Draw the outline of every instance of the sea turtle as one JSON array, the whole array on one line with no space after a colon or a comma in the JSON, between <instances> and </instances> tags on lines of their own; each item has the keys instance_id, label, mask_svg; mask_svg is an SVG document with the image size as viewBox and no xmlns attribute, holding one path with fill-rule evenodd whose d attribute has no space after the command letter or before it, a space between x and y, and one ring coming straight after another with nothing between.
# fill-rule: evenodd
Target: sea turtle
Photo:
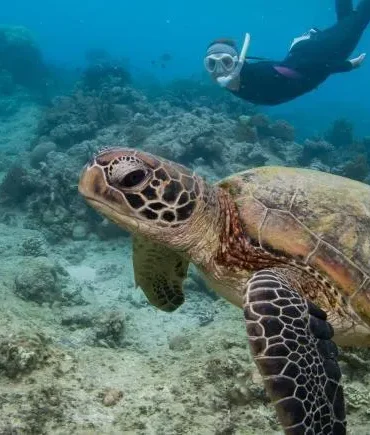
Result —
<instances>
[{"instance_id":1,"label":"sea turtle","mask_svg":"<svg viewBox=\"0 0 370 435\"><path fill-rule=\"evenodd\" d=\"M173 311L184 302L182 286L190 261L202 272L211 287L236 306L243 308L251 351L286 434L325 434L340 435L346 433L345 407L336 344L369 346L370 339L370 186L334 175L306 169L279 167L262 167L235 174L214 185L207 184L201 177L179 164L134 149L114 148L101 152L88 163L80 178L79 191L91 206L133 235L133 261L136 284L142 288L151 304L165 311Z\"/></svg>"}]
</instances>

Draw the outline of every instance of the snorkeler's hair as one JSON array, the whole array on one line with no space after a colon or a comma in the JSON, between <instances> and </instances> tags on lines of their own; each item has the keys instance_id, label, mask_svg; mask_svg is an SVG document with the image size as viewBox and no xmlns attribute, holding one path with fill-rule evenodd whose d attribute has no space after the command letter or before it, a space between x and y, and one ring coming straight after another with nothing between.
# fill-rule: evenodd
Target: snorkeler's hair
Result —
<instances>
[{"instance_id":1,"label":"snorkeler's hair","mask_svg":"<svg viewBox=\"0 0 370 435\"><path fill-rule=\"evenodd\" d=\"M236 43L231 39L226 38L223 38L215 40L208 45L207 49L216 44L224 44L229 46L235 49L237 49Z\"/></svg>"}]
</instances>

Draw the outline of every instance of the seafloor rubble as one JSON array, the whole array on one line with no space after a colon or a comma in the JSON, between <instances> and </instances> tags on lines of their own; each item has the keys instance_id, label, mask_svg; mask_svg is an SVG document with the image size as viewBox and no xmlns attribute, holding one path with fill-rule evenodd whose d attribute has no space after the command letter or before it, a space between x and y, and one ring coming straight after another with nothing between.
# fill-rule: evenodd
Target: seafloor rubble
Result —
<instances>
[{"instance_id":1,"label":"seafloor rubble","mask_svg":"<svg viewBox=\"0 0 370 435\"><path fill-rule=\"evenodd\" d=\"M0 296L0 434L215 434L219 435L281 433L249 353L242 314L205 287L193 269L186 282L186 303L174 314L157 312L135 288L131 263L131 242L127 235L98 216L79 199L76 187L80 170L93 153L105 146L127 146L140 148L186 164L211 181L249 167L274 164L310 167L370 182L368 138L355 139L351 125L340 119L320 137L313 137L296 144L294 127L282 120L272 120L248 106L243 106L226 96L209 97L208 89L194 81L169 86L165 93L142 91L130 83L129 76L120 70L112 76L108 67L105 73L89 70L69 95L54 98L46 108L36 104L24 89L0 97ZM370 356L368 352L342 350L340 362L344 376L350 433L369 434Z\"/></svg>"}]
</instances>

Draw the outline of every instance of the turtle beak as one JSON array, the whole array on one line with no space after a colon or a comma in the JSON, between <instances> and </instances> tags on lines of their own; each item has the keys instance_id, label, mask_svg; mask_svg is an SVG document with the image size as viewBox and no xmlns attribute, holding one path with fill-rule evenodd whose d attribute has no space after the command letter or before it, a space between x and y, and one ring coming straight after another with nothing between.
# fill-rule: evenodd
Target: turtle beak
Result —
<instances>
[{"instance_id":1,"label":"turtle beak","mask_svg":"<svg viewBox=\"0 0 370 435\"><path fill-rule=\"evenodd\" d=\"M105 177L103 168L94 161L88 163L84 168L80 176L78 190L81 195L91 207L116 224L127 231L134 231L138 226L135 220L130 217L130 211L122 195L116 190L110 187L107 182Z\"/></svg>"},{"instance_id":2,"label":"turtle beak","mask_svg":"<svg viewBox=\"0 0 370 435\"><path fill-rule=\"evenodd\" d=\"M99 211L104 211L110 205L122 205L122 196L112 189L110 187L107 183L104 174L103 169L94 162L89 162L84 168L80 176L78 191L91 206Z\"/></svg>"},{"instance_id":3,"label":"turtle beak","mask_svg":"<svg viewBox=\"0 0 370 435\"><path fill-rule=\"evenodd\" d=\"M84 166L80 178L78 188L79 193L88 201L91 200L97 200L96 196L103 193L105 189L104 182L104 177L99 167L95 166L93 160Z\"/></svg>"}]
</instances>

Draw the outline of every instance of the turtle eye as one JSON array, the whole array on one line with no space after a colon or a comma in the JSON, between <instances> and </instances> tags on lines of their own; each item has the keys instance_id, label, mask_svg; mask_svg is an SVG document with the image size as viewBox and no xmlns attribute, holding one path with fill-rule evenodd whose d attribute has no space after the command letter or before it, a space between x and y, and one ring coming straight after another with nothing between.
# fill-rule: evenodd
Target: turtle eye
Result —
<instances>
[{"instance_id":1,"label":"turtle eye","mask_svg":"<svg viewBox=\"0 0 370 435\"><path fill-rule=\"evenodd\" d=\"M144 180L146 176L146 172L145 171L141 169L137 169L125 175L118 183L120 187L125 188L130 188L134 187L138 185Z\"/></svg>"}]
</instances>

